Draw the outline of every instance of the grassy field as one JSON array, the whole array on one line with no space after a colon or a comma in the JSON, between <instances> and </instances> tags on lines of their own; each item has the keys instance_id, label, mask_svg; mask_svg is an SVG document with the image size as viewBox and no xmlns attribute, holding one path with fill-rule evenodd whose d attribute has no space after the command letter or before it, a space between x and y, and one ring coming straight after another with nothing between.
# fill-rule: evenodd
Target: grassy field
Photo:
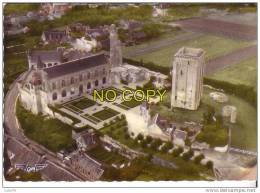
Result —
<instances>
[{"instance_id":1,"label":"grassy field","mask_svg":"<svg viewBox=\"0 0 260 193\"><path fill-rule=\"evenodd\" d=\"M145 62L152 62L160 66L165 66L167 67L172 65L173 56L181 47L185 46L204 49L206 52L206 60L207 60L230 53L235 50L248 46L252 44L251 42L234 40L222 37L220 37L209 35L202 35L204 36L197 37L191 40L187 40L178 42L170 46L167 46L163 48L161 48L153 52L131 58L138 61L142 60ZM124 52L126 54L136 49L143 49L142 45L138 45L130 48L126 48Z\"/></svg>"},{"instance_id":2,"label":"grassy field","mask_svg":"<svg viewBox=\"0 0 260 193\"><path fill-rule=\"evenodd\" d=\"M97 112L92 115L93 116L99 119L104 120L108 119L119 114L120 113L114 110L109 108L106 108L102 110Z\"/></svg>"},{"instance_id":3,"label":"grassy field","mask_svg":"<svg viewBox=\"0 0 260 193\"><path fill-rule=\"evenodd\" d=\"M229 82L235 84L241 84L249 86L253 86L255 89L257 86L257 60L256 56L241 62L227 67L218 71L209 77L210 78L223 81Z\"/></svg>"},{"instance_id":4,"label":"grassy field","mask_svg":"<svg viewBox=\"0 0 260 193\"><path fill-rule=\"evenodd\" d=\"M124 157L117 153L113 152L109 152L102 147L100 146L97 147L93 149L88 151L87 154L96 159L107 164L111 164L115 163L117 164L121 164L127 161L127 158Z\"/></svg>"},{"instance_id":5,"label":"grassy field","mask_svg":"<svg viewBox=\"0 0 260 193\"><path fill-rule=\"evenodd\" d=\"M74 106L82 110L83 110L92 106L96 104L95 101L91 100L87 98L82 98L84 99L77 100L70 103L70 105Z\"/></svg>"},{"instance_id":6,"label":"grassy field","mask_svg":"<svg viewBox=\"0 0 260 193\"><path fill-rule=\"evenodd\" d=\"M154 106L151 109L152 114L157 113L164 117L169 119L169 120L182 122L185 121L189 121L202 122L203 118L203 114L207 109L207 105L214 106L216 113L220 114L223 106L228 104L233 105L237 107L237 122L231 125L232 129L232 146L241 148L249 150L256 150L257 138L257 113L256 108L251 105L242 99L233 95L226 94L229 98L229 102L222 104L215 102L209 97L209 93L214 91L208 89L204 89L204 93L201 102L201 104L197 111L192 111L181 109L174 109L174 113L168 108L170 104L170 97L169 92L165 99L161 104Z\"/></svg>"},{"instance_id":7,"label":"grassy field","mask_svg":"<svg viewBox=\"0 0 260 193\"><path fill-rule=\"evenodd\" d=\"M46 117L38 115L35 115L23 108L23 106L19 103L17 103L16 115L23 129L26 136L31 139L46 147L47 148L52 151L55 152L59 151L63 149L70 148L72 145L72 127L56 119L46 119Z\"/></svg>"}]
</instances>

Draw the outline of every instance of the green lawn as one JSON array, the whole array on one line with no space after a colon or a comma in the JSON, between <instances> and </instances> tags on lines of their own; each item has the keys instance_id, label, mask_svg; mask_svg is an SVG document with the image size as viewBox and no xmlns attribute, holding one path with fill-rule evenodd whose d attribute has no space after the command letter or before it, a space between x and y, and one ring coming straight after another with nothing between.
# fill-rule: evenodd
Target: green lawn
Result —
<instances>
[{"instance_id":1,"label":"green lawn","mask_svg":"<svg viewBox=\"0 0 260 193\"><path fill-rule=\"evenodd\" d=\"M82 98L82 99L74 101L68 104L71 106L74 106L79 109L83 110L90 107L95 105L96 103L96 102L87 98Z\"/></svg>"},{"instance_id":2,"label":"green lawn","mask_svg":"<svg viewBox=\"0 0 260 193\"><path fill-rule=\"evenodd\" d=\"M117 153L113 152L109 152L102 147L101 146L97 146L97 147L93 149L88 151L87 154L96 159L107 164L111 164L115 163L117 164L121 164L127 161L127 158L124 157Z\"/></svg>"},{"instance_id":3,"label":"green lawn","mask_svg":"<svg viewBox=\"0 0 260 193\"><path fill-rule=\"evenodd\" d=\"M219 70L215 73L214 74L209 76L209 78L218 80L223 81L229 82L233 84L243 84L248 86L252 86L255 88L257 88L257 59L256 57L252 57L252 58L242 61L241 62L227 67L223 69Z\"/></svg>"},{"instance_id":4,"label":"green lawn","mask_svg":"<svg viewBox=\"0 0 260 193\"><path fill-rule=\"evenodd\" d=\"M143 102L141 101L137 101L133 98L129 101L124 101L120 104L122 105L130 108L133 108L141 104Z\"/></svg>"},{"instance_id":5,"label":"green lawn","mask_svg":"<svg viewBox=\"0 0 260 193\"><path fill-rule=\"evenodd\" d=\"M211 148L212 147L222 147L226 145L227 145L228 141L228 129L224 127L218 127L218 126L214 124L209 124L211 125L205 125L201 132L200 132L196 138L197 141L201 142L205 142L209 144Z\"/></svg>"},{"instance_id":6,"label":"green lawn","mask_svg":"<svg viewBox=\"0 0 260 193\"><path fill-rule=\"evenodd\" d=\"M55 152L59 151L63 149L70 148L72 145L72 127L56 119L46 119L46 117L38 115L35 115L23 108L21 104L17 103L16 115L23 129L26 136L47 148L52 151Z\"/></svg>"},{"instance_id":7,"label":"green lawn","mask_svg":"<svg viewBox=\"0 0 260 193\"><path fill-rule=\"evenodd\" d=\"M101 123L101 120L93 116L87 114L83 114L85 115L82 115L82 117L95 124L99 123L100 121Z\"/></svg>"},{"instance_id":8,"label":"green lawn","mask_svg":"<svg viewBox=\"0 0 260 193\"><path fill-rule=\"evenodd\" d=\"M226 94L229 98L229 102L222 104L215 102L209 97L209 93L214 91L206 88L203 95L200 106L197 111L191 111L183 109L174 109L174 113L168 108L170 104L170 95L168 92L164 101L158 105L151 106L151 110L152 114L158 113L162 116L170 120L175 121L181 122L188 121L202 122L203 118L203 114L207 109L207 105L213 106L219 115L222 111L222 107L225 105L233 105L237 107L237 122L231 125L233 129L232 130L232 146L241 148L249 150L256 150L257 138L257 113L256 108L248 103L242 99L233 95Z\"/></svg>"},{"instance_id":9,"label":"green lawn","mask_svg":"<svg viewBox=\"0 0 260 193\"><path fill-rule=\"evenodd\" d=\"M198 37L191 40L187 40L178 42L170 46L167 46L163 48L161 48L157 50L143 55L131 58L138 61L143 60L143 62L152 62L160 66L168 67L172 65L173 58L175 53L182 47L185 46L204 49L206 52L206 60L207 60L230 53L235 50L248 46L253 44L251 42L235 40L222 37L220 37L209 35L205 35ZM132 49L128 48L125 52L126 54L132 50L139 49L139 45L131 48Z\"/></svg>"},{"instance_id":10,"label":"green lawn","mask_svg":"<svg viewBox=\"0 0 260 193\"><path fill-rule=\"evenodd\" d=\"M102 120L105 120L115 116L119 114L120 113L112 109L108 108L104 108L104 109L100 111L93 114L92 115L92 116Z\"/></svg>"}]
</instances>

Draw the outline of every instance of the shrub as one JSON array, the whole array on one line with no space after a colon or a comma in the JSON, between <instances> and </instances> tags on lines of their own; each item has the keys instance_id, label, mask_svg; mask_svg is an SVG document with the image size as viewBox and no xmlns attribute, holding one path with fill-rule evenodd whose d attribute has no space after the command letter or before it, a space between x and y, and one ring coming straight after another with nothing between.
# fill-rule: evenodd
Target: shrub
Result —
<instances>
[{"instance_id":1,"label":"shrub","mask_svg":"<svg viewBox=\"0 0 260 193\"><path fill-rule=\"evenodd\" d=\"M183 151L183 148L179 147L180 148L175 149L172 154L175 158L176 157L180 155Z\"/></svg>"},{"instance_id":2,"label":"shrub","mask_svg":"<svg viewBox=\"0 0 260 193\"><path fill-rule=\"evenodd\" d=\"M173 148L173 146L172 142L166 142L165 146L167 149L168 150L172 148Z\"/></svg>"},{"instance_id":3,"label":"shrub","mask_svg":"<svg viewBox=\"0 0 260 193\"><path fill-rule=\"evenodd\" d=\"M162 152L166 153L168 149L166 145L165 145L163 146L162 146L161 150Z\"/></svg>"},{"instance_id":4,"label":"shrub","mask_svg":"<svg viewBox=\"0 0 260 193\"><path fill-rule=\"evenodd\" d=\"M140 133L139 133L136 138L138 139L136 140L143 140L144 138L144 136Z\"/></svg>"},{"instance_id":5,"label":"shrub","mask_svg":"<svg viewBox=\"0 0 260 193\"><path fill-rule=\"evenodd\" d=\"M128 133L127 132L124 136L125 139L129 139L130 137Z\"/></svg>"},{"instance_id":6,"label":"shrub","mask_svg":"<svg viewBox=\"0 0 260 193\"><path fill-rule=\"evenodd\" d=\"M194 154L193 150L190 149L189 151L183 154L183 159L187 161L191 158Z\"/></svg>"},{"instance_id":7,"label":"shrub","mask_svg":"<svg viewBox=\"0 0 260 193\"><path fill-rule=\"evenodd\" d=\"M147 145L146 141L143 140L143 142L142 140L140 144L142 145L140 146L144 148L148 146Z\"/></svg>"},{"instance_id":8,"label":"shrub","mask_svg":"<svg viewBox=\"0 0 260 193\"><path fill-rule=\"evenodd\" d=\"M206 164L206 167L209 169L213 169L213 162L209 160Z\"/></svg>"},{"instance_id":9,"label":"shrub","mask_svg":"<svg viewBox=\"0 0 260 193\"><path fill-rule=\"evenodd\" d=\"M163 142L159 139L156 139L152 141L151 146L152 149L157 150L158 148L162 143Z\"/></svg>"},{"instance_id":10,"label":"shrub","mask_svg":"<svg viewBox=\"0 0 260 193\"><path fill-rule=\"evenodd\" d=\"M147 137L146 135L146 142L148 143L152 142L153 138L152 137L148 135Z\"/></svg>"},{"instance_id":11,"label":"shrub","mask_svg":"<svg viewBox=\"0 0 260 193\"><path fill-rule=\"evenodd\" d=\"M201 160L205 158L206 157L202 154L199 155L194 158L194 162L197 164L198 164L202 161Z\"/></svg>"}]
</instances>

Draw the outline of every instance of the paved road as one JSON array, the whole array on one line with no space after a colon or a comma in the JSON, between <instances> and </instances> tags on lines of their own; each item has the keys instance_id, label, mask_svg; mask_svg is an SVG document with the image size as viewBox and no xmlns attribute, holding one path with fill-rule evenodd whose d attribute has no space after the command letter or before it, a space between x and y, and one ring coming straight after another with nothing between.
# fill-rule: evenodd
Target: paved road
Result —
<instances>
[{"instance_id":1,"label":"paved road","mask_svg":"<svg viewBox=\"0 0 260 193\"><path fill-rule=\"evenodd\" d=\"M32 151L41 156L45 155L48 162L52 164L55 168L58 171L62 169L63 170L69 175L71 179L80 180L89 180L84 177L75 172L75 171L67 166L62 164L61 160L58 158L56 156L53 152L51 152L42 146L31 140L26 137L25 136L22 131L19 127L19 124L16 118L15 113L15 101L17 100L18 94L18 90L16 82L20 79L24 77L26 74L24 73L16 80L10 88L10 89L5 98L4 105L4 119L5 129L4 127L5 134L5 138L9 138L17 142L17 143L21 143L28 147Z\"/></svg>"},{"instance_id":2,"label":"paved road","mask_svg":"<svg viewBox=\"0 0 260 193\"><path fill-rule=\"evenodd\" d=\"M239 63L239 62L257 55L257 47L258 46L255 45L251 46L237 50L224 56L218 57L209 61L206 65L205 74L211 74L220 69L233 64Z\"/></svg>"},{"instance_id":3,"label":"paved road","mask_svg":"<svg viewBox=\"0 0 260 193\"><path fill-rule=\"evenodd\" d=\"M124 54L124 57L128 58L130 57L134 57L138 56L155 51L171 45L178 42L188 40L193 39L197 37L202 36L202 34L200 33L190 33L186 34L180 35L174 38L175 39L170 39L158 41L147 46L143 48L138 48L134 50L127 52L129 53Z\"/></svg>"}]
</instances>

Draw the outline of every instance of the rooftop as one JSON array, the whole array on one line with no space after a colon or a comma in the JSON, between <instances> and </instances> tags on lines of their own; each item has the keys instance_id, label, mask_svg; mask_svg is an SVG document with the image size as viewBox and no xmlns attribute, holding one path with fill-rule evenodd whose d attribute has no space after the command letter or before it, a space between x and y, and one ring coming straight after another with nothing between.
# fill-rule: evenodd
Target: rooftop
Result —
<instances>
[{"instance_id":1,"label":"rooftop","mask_svg":"<svg viewBox=\"0 0 260 193\"><path fill-rule=\"evenodd\" d=\"M200 57L203 53L204 55L204 50L199 48L181 47L183 48L180 48L176 54L175 55L175 56L182 57Z\"/></svg>"},{"instance_id":2,"label":"rooftop","mask_svg":"<svg viewBox=\"0 0 260 193\"><path fill-rule=\"evenodd\" d=\"M101 65L107 64L107 59L104 53L103 53L95 55L89 56L87 56L87 57L72 61L67 62L60 65L49 68L44 69L44 70L48 75L49 78L56 78L62 76L80 71Z\"/></svg>"}]
</instances>

